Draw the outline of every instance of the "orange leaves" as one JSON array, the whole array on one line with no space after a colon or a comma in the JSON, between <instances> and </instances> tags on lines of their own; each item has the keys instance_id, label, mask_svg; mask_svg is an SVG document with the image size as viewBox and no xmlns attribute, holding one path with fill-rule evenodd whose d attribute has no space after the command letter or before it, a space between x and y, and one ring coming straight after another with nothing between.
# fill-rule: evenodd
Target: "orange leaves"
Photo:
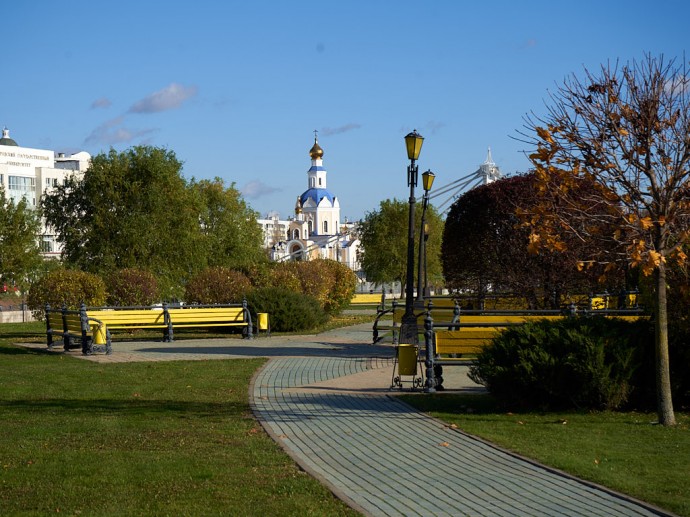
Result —
<instances>
[{"instance_id":1,"label":"orange leaves","mask_svg":"<svg viewBox=\"0 0 690 517\"><path fill-rule=\"evenodd\" d=\"M535 129L539 138L540 138L546 142L553 144L554 142L553 138L551 134L547 129L540 127L536 127Z\"/></svg>"},{"instance_id":2,"label":"orange leaves","mask_svg":"<svg viewBox=\"0 0 690 517\"><path fill-rule=\"evenodd\" d=\"M661 262L665 262L665 258L659 253L653 250L649 250L647 255L647 259L646 268L649 268L651 270L658 268Z\"/></svg>"},{"instance_id":3,"label":"orange leaves","mask_svg":"<svg viewBox=\"0 0 690 517\"><path fill-rule=\"evenodd\" d=\"M644 231L649 229L653 226L653 222L651 218L651 217L644 217L639 220L640 225Z\"/></svg>"}]
</instances>

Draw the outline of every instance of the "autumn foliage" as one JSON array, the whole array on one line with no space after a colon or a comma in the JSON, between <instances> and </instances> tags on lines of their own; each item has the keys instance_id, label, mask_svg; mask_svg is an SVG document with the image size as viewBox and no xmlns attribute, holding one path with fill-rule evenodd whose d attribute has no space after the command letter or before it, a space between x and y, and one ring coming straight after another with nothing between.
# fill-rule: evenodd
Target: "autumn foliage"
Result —
<instances>
[{"instance_id":1,"label":"autumn foliage","mask_svg":"<svg viewBox=\"0 0 690 517\"><path fill-rule=\"evenodd\" d=\"M675 421L671 399L668 346L667 269L670 264L684 264L688 259L683 247L690 241L690 74L686 65L648 56L641 60L620 66L616 64L603 66L597 75L586 70L584 79L570 77L551 97L552 102L545 116L530 115L526 119L525 140L533 149L530 155L539 183L541 201L530 214L533 247L551 250L568 246L559 236L566 233L580 240L594 242L591 252L581 257L581 269L602 265L608 273L620 267L637 267L645 275L653 275L657 391L659 420L663 425L672 425ZM598 186L589 196L572 195L584 180Z\"/></svg>"}]
</instances>

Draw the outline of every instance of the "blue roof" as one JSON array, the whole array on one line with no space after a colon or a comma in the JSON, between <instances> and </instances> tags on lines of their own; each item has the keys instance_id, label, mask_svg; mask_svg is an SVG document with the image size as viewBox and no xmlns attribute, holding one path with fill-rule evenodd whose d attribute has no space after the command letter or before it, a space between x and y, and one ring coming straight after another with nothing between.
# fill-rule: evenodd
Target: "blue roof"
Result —
<instances>
[{"instance_id":1,"label":"blue roof","mask_svg":"<svg viewBox=\"0 0 690 517\"><path fill-rule=\"evenodd\" d=\"M326 171L326 169L324 167L320 166L311 166L308 172L322 171Z\"/></svg>"},{"instance_id":2,"label":"blue roof","mask_svg":"<svg viewBox=\"0 0 690 517\"><path fill-rule=\"evenodd\" d=\"M303 206L307 199L311 198L317 206L323 198L326 198L333 204L335 197L327 189L319 188L311 188L306 191L300 196L300 202Z\"/></svg>"}]
</instances>

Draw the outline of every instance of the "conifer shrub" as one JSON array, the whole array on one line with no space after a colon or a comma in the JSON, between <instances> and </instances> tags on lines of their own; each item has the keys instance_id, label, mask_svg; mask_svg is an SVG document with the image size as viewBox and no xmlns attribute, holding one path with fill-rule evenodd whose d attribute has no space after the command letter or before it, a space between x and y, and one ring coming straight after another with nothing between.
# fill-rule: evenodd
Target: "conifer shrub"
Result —
<instances>
[{"instance_id":1,"label":"conifer shrub","mask_svg":"<svg viewBox=\"0 0 690 517\"><path fill-rule=\"evenodd\" d=\"M160 300L160 296L158 288L158 283L154 275L149 271L133 268L126 268L111 273L106 279L107 291L108 295L107 300L107 304L115 306L146 306L154 304Z\"/></svg>"},{"instance_id":2,"label":"conifer shrub","mask_svg":"<svg viewBox=\"0 0 690 517\"><path fill-rule=\"evenodd\" d=\"M241 303L252 289L251 283L244 273L223 267L211 267L202 271L190 280L185 289L185 302L195 304L220 304Z\"/></svg>"},{"instance_id":3,"label":"conifer shrub","mask_svg":"<svg viewBox=\"0 0 690 517\"><path fill-rule=\"evenodd\" d=\"M643 363L645 348L650 346L649 322L644 321L630 322L600 317L582 318L551 321L542 320L506 330L479 354L476 365L470 368L470 378L487 387L491 393L508 406L529 409L564 409L568 408L609 409L623 408L629 401L632 393L638 388L636 375Z\"/></svg>"},{"instance_id":4,"label":"conifer shrub","mask_svg":"<svg viewBox=\"0 0 690 517\"><path fill-rule=\"evenodd\" d=\"M252 314L252 318L257 318L256 313L268 313L271 330L278 332L291 332L308 331L318 327L327 321L328 317L318 302L314 298L292 290L277 287L256 288L247 295L247 301Z\"/></svg>"},{"instance_id":5,"label":"conifer shrub","mask_svg":"<svg viewBox=\"0 0 690 517\"><path fill-rule=\"evenodd\" d=\"M64 306L71 309L78 309L81 303L91 306L103 306L106 301L106 289L105 282L97 275L90 273L74 270L61 269L52 270L31 285L27 299L27 304L34 317L40 320L44 319L45 304L50 304L52 309L58 309Z\"/></svg>"}]
</instances>

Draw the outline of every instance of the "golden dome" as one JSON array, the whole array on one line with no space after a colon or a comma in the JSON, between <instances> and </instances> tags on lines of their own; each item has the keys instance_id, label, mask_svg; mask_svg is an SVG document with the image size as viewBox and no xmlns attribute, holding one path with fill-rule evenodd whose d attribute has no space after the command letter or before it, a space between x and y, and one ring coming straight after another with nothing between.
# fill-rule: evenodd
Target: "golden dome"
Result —
<instances>
[{"instance_id":1,"label":"golden dome","mask_svg":"<svg viewBox=\"0 0 690 517\"><path fill-rule=\"evenodd\" d=\"M317 139L315 137L315 142L311 149L310 149L309 153L312 159L320 159L322 158L324 153L323 149L319 146Z\"/></svg>"}]
</instances>

